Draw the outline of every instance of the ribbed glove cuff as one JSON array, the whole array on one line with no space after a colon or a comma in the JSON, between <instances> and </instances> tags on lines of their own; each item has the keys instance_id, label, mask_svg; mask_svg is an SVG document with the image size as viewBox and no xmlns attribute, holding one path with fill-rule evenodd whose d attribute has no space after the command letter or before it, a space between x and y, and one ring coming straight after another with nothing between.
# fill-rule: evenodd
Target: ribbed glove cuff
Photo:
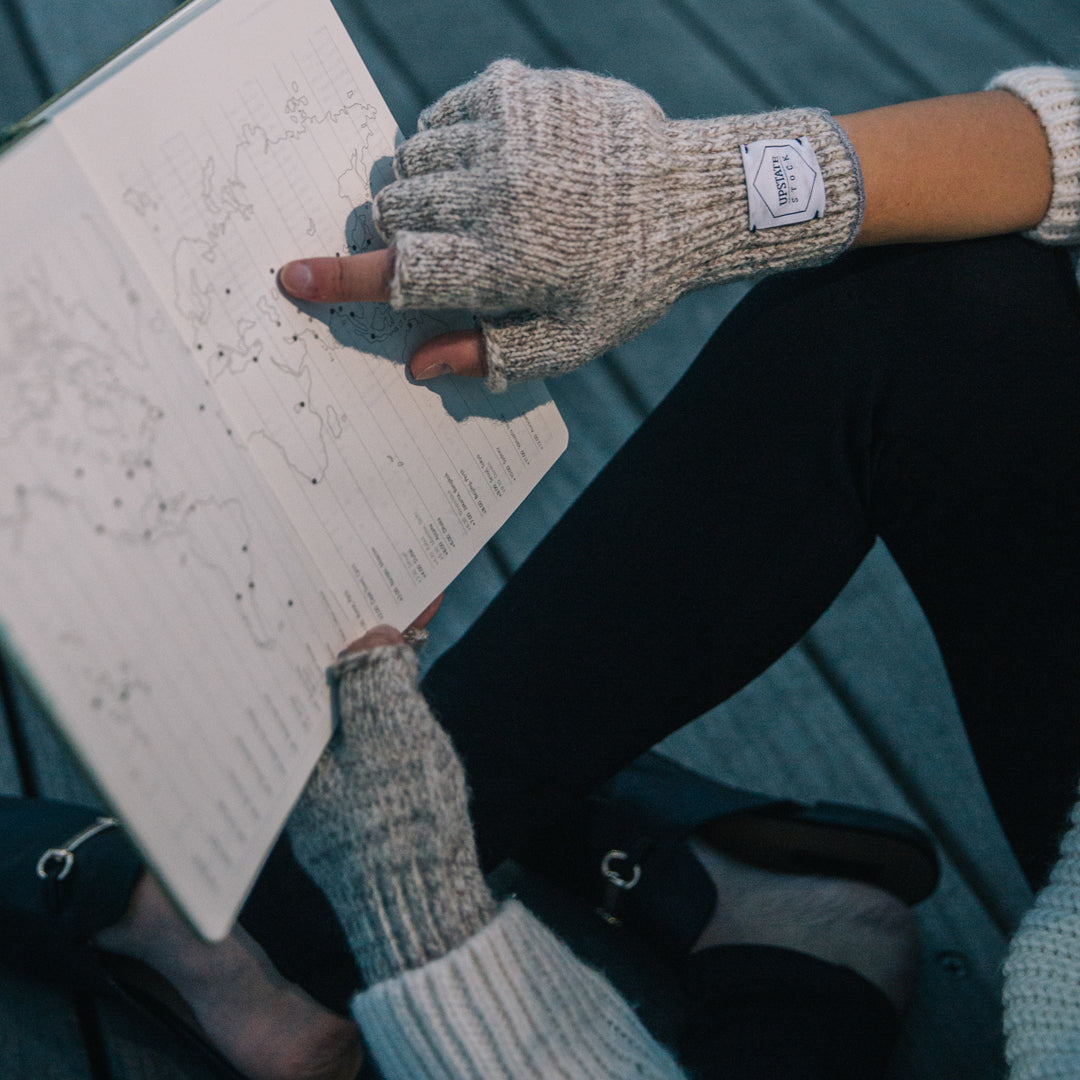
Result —
<instances>
[{"instance_id":1,"label":"ribbed glove cuff","mask_svg":"<svg viewBox=\"0 0 1080 1080\"><path fill-rule=\"evenodd\" d=\"M679 281L679 294L721 282L750 279L770 273L829 262L852 244L861 224L864 210L863 184L856 156L847 136L828 113L817 109L791 109L756 115L724 117L718 120L672 121L667 125L672 153L673 203L667 249L661 253L671 263L671 277ZM816 155L826 193L824 215L807 222L750 230L748 192L741 147L760 140L805 139Z\"/></svg>"}]
</instances>

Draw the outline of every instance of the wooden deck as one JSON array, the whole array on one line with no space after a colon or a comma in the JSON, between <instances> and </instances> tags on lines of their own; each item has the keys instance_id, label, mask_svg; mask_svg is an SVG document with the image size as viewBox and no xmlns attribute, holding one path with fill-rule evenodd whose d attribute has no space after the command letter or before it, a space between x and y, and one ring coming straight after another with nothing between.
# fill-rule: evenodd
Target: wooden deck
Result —
<instances>
[{"instance_id":1,"label":"wooden deck","mask_svg":"<svg viewBox=\"0 0 1080 1080\"><path fill-rule=\"evenodd\" d=\"M921 909L924 957L919 993L893 1070L896 1080L983 1080L1000 1074L999 965L1006 936L1029 897L977 780L931 636L904 582L884 551L877 548L839 601L799 646L741 695L669 740L667 751L741 784L785 794L839 798L904 813L924 822L938 836L946 865L941 888ZM1080 20L1069 0L761 0L456 0L337 0L338 8L404 131L409 132L422 105L500 56L512 55L536 65L576 65L628 79L651 92L672 116L704 116L790 104L818 104L838 113L933 94L979 89L996 71L1022 63L1080 60ZM571 448L510 524L453 586L435 627L432 655L457 637L556 518L678 377L743 289L729 286L689 298L644 337L551 387L571 430ZM205 1063L105 1002L74 999L0 973L0 1074L7 1080L169 1080L209 1076ZM0 0L0 126L15 120L167 13L169 0L108 0L76 5L67 0ZM88 789L18 685L8 685L0 734L0 791L87 799Z\"/></svg>"}]
</instances>

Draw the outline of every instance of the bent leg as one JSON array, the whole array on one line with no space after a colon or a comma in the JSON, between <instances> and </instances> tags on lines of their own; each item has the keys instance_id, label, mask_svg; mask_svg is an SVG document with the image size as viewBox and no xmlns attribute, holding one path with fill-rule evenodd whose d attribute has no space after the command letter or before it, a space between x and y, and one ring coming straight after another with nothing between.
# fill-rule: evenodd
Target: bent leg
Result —
<instances>
[{"instance_id":1,"label":"bent leg","mask_svg":"<svg viewBox=\"0 0 1080 1080\"><path fill-rule=\"evenodd\" d=\"M1076 684L1078 590L1075 548L1080 319L1075 284L1063 254L1011 237L966 244L864 251L823 269L780 277L760 284L723 324L685 377L598 477L460 642L430 672L424 687L464 755L476 796L477 825L486 858L497 861L527 827L612 773L643 749L733 693L780 656L827 607L880 533L907 575L937 634L990 794L1029 877L1039 876L1072 793L1080 750Z\"/></svg>"},{"instance_id":2,"label":"bent leg","mask_svg":"<svg viewBox=\"0 0 1080 1080\"><path fill-rule=\"evenodd\" d=\"M796 642L839 592L872 544L861 484L872 427L875 372L861 362L835 362L826 344L806 346L799 325L773 318L772 301L755 291L725 322L683 379L560 521L461 641L435 664L423 688L464 757L474 795L474 814L485 860L497 863L518 837L674 730L735 692Z\"/></svg>"}]
</instances>

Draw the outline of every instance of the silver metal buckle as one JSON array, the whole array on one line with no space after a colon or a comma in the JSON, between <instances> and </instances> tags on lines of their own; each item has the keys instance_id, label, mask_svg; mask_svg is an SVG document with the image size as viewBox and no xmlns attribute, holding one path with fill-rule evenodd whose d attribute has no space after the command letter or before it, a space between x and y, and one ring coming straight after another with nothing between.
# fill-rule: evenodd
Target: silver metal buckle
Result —
<instances>
[{"instance_id":1,"label":"silver metal buckle","mask_svg":"<svg viewBox=\"0 0 1080 1080\"><path fill-rule=\"evenodd\" d=\"M49 849L38 860L36 871L40 879L47 879L50 875L50 870L57 865L61 868L54 875L57 881L64 880L70 873L74 864L74 852L82 844L94 836L110 828L120 825L117 819L110 817L99 817L95 822L72 837L62 847Z\"/></svg>"},{"instance_id":2,"label":"silver metal buckle","mask_svg":"<svg viewBox=\"0 0 1080 1080\"><path fill-rule=\"evenodd\" d=\"M641 878L641 866L634 862L629 878L622 876L617 870L613 869L611 864L617 860L629 861L630 857L627 853L617 849L612 849L602 858L600 867L603 877L617 888L624 890L633 889L639 882Z\"/></svg>"}]
</instances>

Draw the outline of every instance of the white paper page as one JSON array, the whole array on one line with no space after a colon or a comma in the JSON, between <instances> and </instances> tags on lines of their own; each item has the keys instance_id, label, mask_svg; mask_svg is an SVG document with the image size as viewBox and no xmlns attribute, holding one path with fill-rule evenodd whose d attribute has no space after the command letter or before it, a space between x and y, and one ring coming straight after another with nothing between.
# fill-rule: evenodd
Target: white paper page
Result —
<instances>
[{"instance_id":1,"label":"white paper page","mask_svg":"<svg viewBox=\"0 0 1080 1080\"><path fill-rule=\"evenodd\" d=\"M404 626L454 578L567 445L565 428L545 391L534 384L494 398L479 385L443 380L421 386L409 384L404 362L415 343L452 324L371 304L300 312L277 291L275 272L290 257L370 249L379 243L368 214L372 173L387 175L397 129L329 2L223 0L55 119L166 305L230 424L231 438L257 461L307 544L330 592L345 599L355 619L355 633L381 620Z\"/></svg>"},{"instance_id":2,"label":"white paper page","mask_svg":"<svg viewBox=\"0 0 1080 1080\"><path fill-rule=\"evenodd\" d=\"M329 704L323 669L352 630L351 617L324 589L314 566L251 458L228 433L228 423L141 272L112 233L103 209L80 177L62 141L46 126L2 158L5 197L0 202L0 473L0 620L10 641L67 734L163 881L199 929L210 938L224 935L329 733Z\"/></svg>"}]
</instances>

